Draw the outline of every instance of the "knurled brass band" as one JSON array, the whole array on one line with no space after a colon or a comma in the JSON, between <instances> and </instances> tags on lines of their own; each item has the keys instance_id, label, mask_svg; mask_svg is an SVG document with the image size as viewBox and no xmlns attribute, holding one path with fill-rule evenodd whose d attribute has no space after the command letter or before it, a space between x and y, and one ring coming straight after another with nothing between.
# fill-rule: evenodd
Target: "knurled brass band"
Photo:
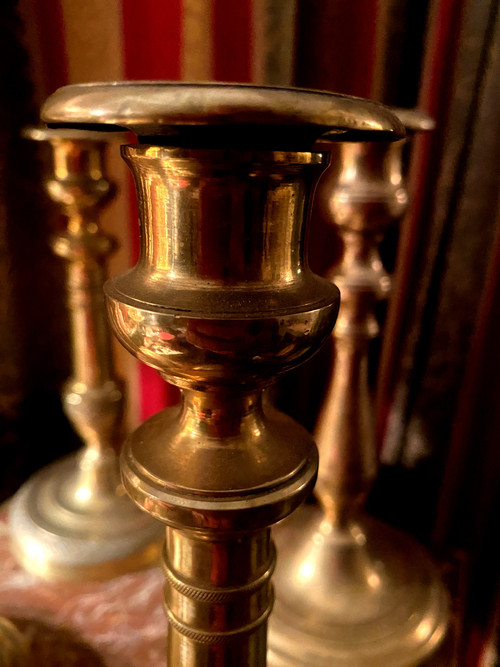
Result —
<instances>
[{"instance_id":1,"label":"knurled brass band","mask_svg":"<svg viewBox=\"0 0 500 667\"><path fill-rule=\"evenodd\" d=\"M236 638L256 632L267 620L272 610L274 599L274 591L271 585L269 591L270 604L258 618L247 624L236 629L227 631L218 631L212 630L206 631L195 629L179 621L165 603L164 609L169 621L170 627L189 640L203 644L215 645L219 645Z\"/></svg>"},{"instance_id":2,"label":"knurled brass band","mask_svg":"<svg viewBox=\"0 0 500 667\"><path fill-rule=\"evenodd\" d=\"M270 580L274 570L276 561L276 549L271 542L269 556L257 577L249 580L240 586L214 587L203 586L201 582L196 585L183 579L170 565L167 552L164 550L162 565L166 578L164 607L171 627L187 639L204 644L221 644L236 637L253 633L265 623L273 607L274 593ZM214 608L224 606L228 616L234 618L236 626L223 631L219 631L210 626ZM258 616L253 618L256 612Z\"/></svg>"},{"instance_id":3,"label":"knurled brass band","mask_svg":"<svg viewBox=\"0 0 500 667\"><path fill-rule=\"evenodd\" d=\"M225 603L233 601L237 598L251 595L262 588L270 579L274 571L276 562L276 551L273 542L271 548L271 555L269 559L269 564L265 571L257 578L248 582L246 585L213 589L198 587L188 583L174 573L168 561L168 556L164 548L163 552L162 568L167 580L164 586L170 586L183 595L193 600L211 603Z\"/></svg>"}]
</instances>

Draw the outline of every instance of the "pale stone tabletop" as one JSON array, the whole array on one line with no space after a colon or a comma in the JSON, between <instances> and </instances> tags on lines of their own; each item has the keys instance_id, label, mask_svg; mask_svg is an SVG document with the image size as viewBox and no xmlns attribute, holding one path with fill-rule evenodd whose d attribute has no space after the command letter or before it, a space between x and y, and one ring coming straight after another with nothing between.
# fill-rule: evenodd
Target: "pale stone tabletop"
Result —
<instances>
[{"instance_id":1,"label":"pale stone tabletop","mask_svg":"<svg viewBox=\"0 0 500 667\"><path fill-rule=\"evenodd\" d=\"M80 583L46 583L25 572L18 566L10 552L5 507L0 510L0 614L18 620L18 625L29 637L33 652L38 653L35 664L47 667L89 667L96 665L111 667L165 667L165 636L167 623L162 607L163 577L159 567L119 577L106 582Z\"/></svg>"}]
</instances>

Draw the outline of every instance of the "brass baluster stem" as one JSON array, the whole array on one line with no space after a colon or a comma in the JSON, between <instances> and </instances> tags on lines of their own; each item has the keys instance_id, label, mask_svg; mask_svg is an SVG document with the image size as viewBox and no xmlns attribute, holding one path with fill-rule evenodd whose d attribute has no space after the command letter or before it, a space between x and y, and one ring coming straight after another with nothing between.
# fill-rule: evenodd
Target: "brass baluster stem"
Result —
<instances>
[{"instance_id":1,"label":"brass baluster stem","mask_svg":"<svg viewBox=\"0 0 500 667\"><path fill-rule=\"evenodd\" d=\"M103 175L105 143L98 134L100 140L75 139L55 136L51 141L54 169L52 177L46 181L46 188L51 199L60 205L67 219L66 231L56 237L52 245L55 254L67 261L67 293L70 328L73 372L63 391L63 404L66 413L85 444L71 492L77 504L94 503L99 496L114 494L119 484L116 455L122 439L124 402L123 382L116 377L113 366L110 332L106 317L103 288L107 275L107 258L115 250L116 242L101 231L97 212L113 197L114 187Z\"/></svg>"},{"instance_id":2,"label":"brass baluster stem","mask_svg":"<svg viewBox=\"0 0 500 667\"><path fill-rule=\"evenodd\" d=\"M377 247L386 229L402 217L407 205L407 193L402 181L401 165L403 141L392 144L344 144L340 147L342 168L330 201L331 213L344 245L344 252L340 265L331 269L328 276L341 288L342 299L337 325L333 334L334 354L330 383L319 415L315 432L321 458L316 493L330 520L346 526L363 504L375 476L377 467L371 399L368 383L368 355L370 341L379 335L379 327L374 313L377 300L389 297L390 279L383 268Z\"/></svg>"}]
</instances>

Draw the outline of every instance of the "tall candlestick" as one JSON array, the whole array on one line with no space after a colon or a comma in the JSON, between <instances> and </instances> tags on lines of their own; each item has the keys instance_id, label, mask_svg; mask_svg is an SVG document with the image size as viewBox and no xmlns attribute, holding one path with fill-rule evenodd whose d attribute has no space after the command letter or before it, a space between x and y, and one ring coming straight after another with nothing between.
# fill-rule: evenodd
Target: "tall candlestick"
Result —
<instances>
[{"instance_id":1,"label":"tall candlestick","mask_svg":"<svg viewBox=\"0 0 500 667\"><path fill-rule=\"evenodd\" d=\"M394 143L344 143L339 146L340 169L329 200L332 224L336 226L344 245L342 261L330 269L327 275L341 289L341 307L333 336L335 349L330 381L318 418L316 436L321 457L315 494L320 504L304 506L275 532L280 562L276 575L276 606L270 633L270 664L274 667L399 667L414 665L434 651L445 633L448 617L447 598L435 567L424 549L410 538L364 514L363 505L377 470L377 461L368 378L368 354L370 341L380 333L374 311L377 301L389 297L390 279L383 267L378 251L378 245L387 229L401 219L407 207L408 196L402 173L402 153L404 141ZM398 115L409 131L431 129L432 121L416 112L398 110Z\"/></svg>"},{"instance_id":2,"label":"tall candlestick","mask_svg":"<svg viewBox=\"0 0 500 667\"><path fill-rule=\"evenodd\" d=\"M120 481L117 456L123 439L124 385L114 371L110 332L106 317L103 286L107 276L107 259L117 246L115 240L103 233L99 221L100 210L114 197L115 187L105 173L104 155L109 136L85 131L33 129L26 133L30 139L49 143L53 165L44 185L49 197L60 206L66 220L66 229L54 238L52 245L54 253L66 261L66 282L71 340L72 375L64 387L62 399L65 413L85 444L81 451L38 472L20 489L11 502L9 520L13 552L26 569L46 579L97 579L109 577L150 563L157 557L159 534L156 525L130 502Z\"/></svg>"},{"instance_id":3,"label":"tall candlestick","mask_svg":"<svg viewBox=\"0 0 500 667\"><path fill-rule=\"evenodd\" d=\"M300 426L262 401L262 391L276 376L310 357L328 336L338 310L338 288L311 273L304 255L304 222L311 190L324 165L324 157L309 150L317 136L328 132L347 138L374 136L397 137L403 129L389 111L374 103L316 92L228 85L176 84L153 82L69 87L58 92L45 104L44 121L54 124L110 124L134 130L142 144L123 147L122 154L133 173L138 193L142 244L139 261L131 271L110 281L106 288L111 319L119 339L134 354L183 390L180 407L166 410L145 422L128 441L121 463L126 488L137 504L167 525L163 564L166 576L165 599L168 624L167 664L185 667L265 666L266 662L266 630L273 599L270 579L276 559L269 526L286 516L310 493L316 477L317 454L313 439Z\"/></svg>"}]
</instances>

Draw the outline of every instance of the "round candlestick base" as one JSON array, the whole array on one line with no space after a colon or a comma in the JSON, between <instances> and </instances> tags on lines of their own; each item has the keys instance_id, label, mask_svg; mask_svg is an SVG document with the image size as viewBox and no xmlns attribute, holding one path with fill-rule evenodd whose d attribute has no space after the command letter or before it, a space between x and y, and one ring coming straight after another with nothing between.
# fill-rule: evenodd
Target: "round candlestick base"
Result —
<instances>
[{"instance_id":1,"label":"round candlestick base","mask_svg":"<svg viewBox=\"0 0 500 667\"><path fill-rule=\"evenodd\" d=\"M20 563L27 571L46 580L103 580L152 565L158 561L165 530L131 503L119 481L112 490L92 497L88 486L78 486L82 468L81 454L77 453L42 469L24 484L11 501L9 515L12 551Z\"/></svg>"},{"instance_id":2,"label":"round candlestick base","mask_svg":"<svg viewBox=\"0 0 500 667\"><path fill-rule=\"evenodd\" d=\"M445 634L448 618L448 599L434 565L423 548L411 538L376 520L363 516L341 528L328 521L319 506L303 506L291 522L285 521L274 534L278 552L279 566L275 575L276 601L270 625L268 662L273 667L413 667L434 652Z\"/></svg>"}]
</instances>

